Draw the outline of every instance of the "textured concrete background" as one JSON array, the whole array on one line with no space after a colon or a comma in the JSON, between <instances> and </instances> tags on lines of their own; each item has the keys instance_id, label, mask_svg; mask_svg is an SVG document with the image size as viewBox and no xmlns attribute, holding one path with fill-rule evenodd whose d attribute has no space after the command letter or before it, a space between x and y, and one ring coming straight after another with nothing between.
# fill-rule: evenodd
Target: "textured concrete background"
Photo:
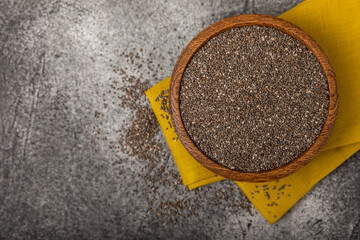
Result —
<instances>
[{"instance_id":1,"label":"textured concrete background","mask_svg":"<svg viewBox=\"0 0 360 240\"><path fill-rule=\"evenodd\" d=\"M181 213L169 223L166 216L152 216L147 198L148 184L135 173L148 163L139 161L132 163L133 159L122 153L116 153L125 159L120 166L112 162L114 151L99 141L94 152L93 128L101 124L103 133L110 132L115 128L119 128L131 120L131 112L113 107L103 108L103 93L109 90L107 81L113 74L109 66L110 59L125 68L129 64L113 52L117 48L120 52L142 48L148 52L142 56L163 67L153 76L144 71L142 76L153 84L170 75L177 58L187 43L203 28L216 21L229 16L246 13L259 13L278 15L298 4L302 0L193 1L100 1L96 0L82 1L61 0L49 1L30 0L24 1L0 0L0 239L102 239L106 238L123 239L135 238L152 239L184 238L195 239L315 239L360 239L360 153L356 154L318 184L277 223L271 226L264 219L253 207L246 209L238 207L236 201L244 200L243 194L229 180L203 187L200 191L207 192L197 203L196 215L190 211ZM155 203L161 199L179 198L190 203L194 201L196 195L179 184L178 191L164 185L159 182ZM221 202L211 205L212 198L206 196L222 189L226 186L235 189L234 202ZM161 133L157 136L164 147L165 161L158 161L168 169L178 172ZM100 112L104 117L100 124L95 112Z\"/></svg>"}]
</instances>

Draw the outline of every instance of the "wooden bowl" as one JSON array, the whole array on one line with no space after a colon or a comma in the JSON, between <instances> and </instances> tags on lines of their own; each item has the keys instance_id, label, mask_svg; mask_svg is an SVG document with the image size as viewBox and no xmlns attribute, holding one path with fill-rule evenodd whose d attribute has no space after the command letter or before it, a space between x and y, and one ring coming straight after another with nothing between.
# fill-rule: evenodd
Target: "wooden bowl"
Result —
<instances>
[{"instance_id":1,"label":"wooden bowl","mask_svg":"<svg viewBox=\"0 0 360 240\"><path fill-rule=\"evenodd\" d=\"M264 15L240 15L221 20L211 25L198 34L185 48L181 54L175 66L171 77L170 90L170 106L171 118L176 132L181 142L190 154L202 165L216 174L236 181L259 182L275 180L289 175L299 170L311 161L316 156L327 141L335 124L338 107L338 94L335 74L331 65L327 57L319 45L305 32L298 27L284 20L275 17ZM217 163L206 156L193 142L187 132L182 121L180 111L180 103L179 99L182 77L187 65L195 53L211 38L229 29L252 25L272 27L290 35L304 44L315 56L323 68L328 82L329 92L329 105L327 118L320 134L311 146L297 158L286 164L272 170L257 172L248 172L232 170Z\"/></svg>"}]
</instances>

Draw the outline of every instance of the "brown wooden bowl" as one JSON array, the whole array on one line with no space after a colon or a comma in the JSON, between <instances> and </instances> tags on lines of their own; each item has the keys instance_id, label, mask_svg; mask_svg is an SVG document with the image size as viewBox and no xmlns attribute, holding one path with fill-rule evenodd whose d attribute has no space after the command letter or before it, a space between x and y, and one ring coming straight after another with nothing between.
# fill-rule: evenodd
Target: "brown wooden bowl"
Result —
<instances>
[{"instance_id":1,"label":"brown wooden bowl","mask_svg":"<svg viewBox=\"0 0 360 240\"><path fill-rule=\"evenodd\" d=\"M171 77L170 90L170 106L171 118L176 132L181 142L190 154L202 165L213 172L223 177L237 181L256 182L270 181L285 177L299 170L311 161L316 156L327 141L335 124L338 107L338 94L335 74L331 65L327 57L319 45L305 32L298 27L284 20L275 17L264 15L239 15L234 17L226 18L211 25L198 34L185 48L181 54L175 66ZM180 103L179 99L182 77L187 65L195 53L211 38L229 29L252 25L272 27L290 35L304 44L315 56L323 68L328 82L329 92L329 105L327 118L320 134L311 146L297 158L286 164L272 170L257 172L248 172L232 170L217 163L206 156L193 142L187 132L182 121L180 111Z\"/></svg>"}]
</instances>

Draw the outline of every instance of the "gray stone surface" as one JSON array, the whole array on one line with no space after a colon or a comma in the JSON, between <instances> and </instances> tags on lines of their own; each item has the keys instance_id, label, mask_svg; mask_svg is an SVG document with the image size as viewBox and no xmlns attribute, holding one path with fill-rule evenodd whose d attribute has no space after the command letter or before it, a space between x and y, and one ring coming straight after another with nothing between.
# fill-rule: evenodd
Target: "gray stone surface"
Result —
<instances>
[{"instance_id":1,"label":"gray stone surface","mask_svg":"<svg viewBox=\"0 0 360 240\"><path fill-rule=\"evenodd\" d=\"M143 48L148 52L141 56L161 65L163 70L153 75L143 71L143 77L153 84L170 75L177 58L187 43L203 28L216 21L229 16L245 13L259 13L278 15L301 2L297 0L201 1L72 1L68 0L42 1L35 0L21 1L1 0L0 5L0 239L130 239L134 238L151 239L290 239L360 239L360 152L356 154L318 184L279 221L270 226L254 208L248 210L238 207L235 201L245 199L240 190L231 196L235 203L225 202L210 206L211 197L205 197L226 187L236 188L232 182L225 181L202 187L204 197L196 202L196 214L182 213L170 222L165 222L169 216L154 217L149 211L151 206L147 200L148 183L136 174L140 168L146 167L146 162L137 161L121 152L115 152L102 142L94 138L94 128L101 124L101 131L116 140L114 131L130 121L132 112L109 105L104 109L103 94L108 91L108 79L114 75L109 65L109 60L124 68L129 64L116 54L114 50L125 51ZM161 199L182 198L191 203L195 198L194 193L179 185L176 191L159 183L155 203ZM177 172L176 166L160 132L157 137L164 146L164 159L158 161L160 165ZM125 160L119 165L112 160L118 155ZM101 121L95 115L96 110L104 115Z\"/></svg>"}]
</instances>

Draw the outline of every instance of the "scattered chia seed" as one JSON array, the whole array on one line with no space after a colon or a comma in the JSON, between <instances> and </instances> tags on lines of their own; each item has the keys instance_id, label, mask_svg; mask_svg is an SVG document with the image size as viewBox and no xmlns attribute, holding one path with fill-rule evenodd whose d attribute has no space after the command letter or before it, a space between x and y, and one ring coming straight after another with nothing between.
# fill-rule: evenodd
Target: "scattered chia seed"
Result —
<instances>
[{"instance_id":1,"label":"scattered chia seed","mask_svg":"<svg viewBox=\"0 0 360 240\"><path fill-rule=\"evenodd\" d=\"M270 199L270 196L268 192L265 192L266 197L269 199Z\"/></svg>"},{"instance_id":2,"label":"scattered chia seed","mask_svg":"<svg viewBox=\"0 0 360 240\"><path fill-rule=\"evenodd\" d=\"M169 113L169 109L168 100L169 96L168 95L168 90L164 91L162 91L159 96L154 100L157 101L161 101L161 106L160 110L164 111L165 113Z\"/></svg>"},{"instance_id":3,"label":"scattered chia seed","mask_svg":"<svg viewBox=\"0 0 360 240\"><path fill-rule=\"evenodd\" d=\"M255 172L273 169L292 161L312 145L321 131L327 115L329 96L327 81L323 69L314 55L301 42L282 32L273 28L254 26L248 26L229 30L212 38L201 48L197 51L188 65L183 75L180 94L180 109L183 122L188 134L203 153L216 162L231 169L251 172Z\"/></svg>"},{"instance_id":4,"label":"scattered chia seed","mask_svg":"<svg viewBox=\"0 0 360 240\"><path fill-rule=\"evenodd\" d=\"M279 189L278 187L278 191L279 191L283 190L286 186L286 184L282 185Z\"/></svg>"}]
</instances>

